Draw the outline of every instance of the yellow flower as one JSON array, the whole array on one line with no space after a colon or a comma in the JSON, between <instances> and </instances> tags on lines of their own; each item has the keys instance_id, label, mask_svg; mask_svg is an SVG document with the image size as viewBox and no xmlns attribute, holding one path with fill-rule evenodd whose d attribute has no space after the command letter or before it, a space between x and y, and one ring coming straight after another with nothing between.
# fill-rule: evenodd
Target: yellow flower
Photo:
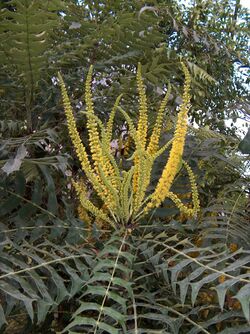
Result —
<instances>
[{"instance_id":1,"label":"yellow flower","mask_svg":"<svg viewBox=\"0 0 250 334\"><path fill-rule=\"evenodd\" d=\"M99 164L103 165L104 160L100 143L98 128L98 125L94 116L93 100L92 97L91 86L93 67L91 64L87 77L85 87L85 98L87 114L87 126L89 138L89 143L95 170L98 176L99 174Z\"/></svg>"},{"instance_id":2,"label":"yellow flower","mask_svg":"<svg viewBox=\"0 0 250 334\"><path fill-rule=\"evenodd\" d=\"M137 178L133 180L136 181L136 189L135 186L135 181L134 184L134 190L133 188L134 194L134 199L133 208L135 212L139 209L143 200L145 196L146 189L149 183L152 165L149 161L151 160L146 158L146 152L142 152L144 153L137 157L138 161L136 166L135 164L135 170L134 179L135 177Z\"/></svg>"},{"instance_id":3,"label":"yellow flower","mask_svg":"<svg viewBox=\"0 0 250 334\"><path fill-rule=\"evenodd\" d=\"M120 94L117 98L110 114L106 129L105 138L106 142L109 144L112 140L112 131L114 120L115 114L120 101L122 97L122 94Z\"/></svg>"},{"instance_id":4,"label":"yellow flower","mask_svg":"<svg viewBox=\"0 0 250 334\"><path fill-rule=\"evenodd\" d=\"M102 210L102 209L97 208L87 197L83 187L82 184L80 184L76 182L72 182L78 196L81 204L83 208L84 208L91 213L97 218L101 218L101 219L110 223L111 223L110 219L108 217Z\"/></svg>"},{"instance_id":5,"label":"yellow flower","mask_svg":"<svg viewBox=\"0 0 250 334\"><path fill-rule=\"evenodd\" d=\"M185 80L183 98L183 102L180 108L180 111L178 115L177 123L172 145L168 161L164 169L161 177L157 184L156 189L152 196L151 200L145 208L145 212L147 212L154 207L158 207L164 201L168 194L175 177L179 170L182 162L182 157L184 149L185 138L187 131L187 116L190 106L190 93L189 95L191 79L190 75L186 66L182 63L183 70L185 75Z\"/></svg>"},{"instance_id":6,"label":"yellow flower","mask_svg":"<svg viewBox=\"0 0 250 334\"><path fill-rule=\"evenodd\" d=\"M191 186L192 197L193 207L193 213L195 216L198 212L200 208L199 194L198 193L195 177L193 172L189 165L184 161L183 160L183 165L184 165L188 173L189 178Z\"/></svg>"},{"instance_id":7,"label":"yellow flower","mask_svg":"<svg viewBox=\"0 0 250 334\"><path fill-rule=\"evenodd\" d=\"M147 101L145 89L142 78L141 63L138 63L137 74L137 87L139 95L139 115L137 131L137 137L140 141L141 149L144 150L146 145L147 133L148 124L147 107ZM133 184L133 189L135 196L135 207L137 207L138 198L137 197L137 193L139 185L141 181L140 179L139 181L140 175L141 164L140 159L137 154L135 154L134 161L135 171L134 169Z\"/></svg>"},{"instance_id":8,"label":"yellow flower","mask_svg":"<svg viewBox=\"0 0 250 334\"><path fill-rule=\"evenodd\" d=\"M67 123L70 137L74 146L77 156L81 164L82 169L93 185L94 188L102 199L109 199L108 191L107 191L105 186L101 182L99 177L93 170L90 164L89 159L84 146L82 142L76 126L76 124L70 102L66 89L64 82L60 73L58 73L58 76L62 94L64 108L67 120ZM94 130L93 141L97 146L96 141L95 132ZM88 98L88 107L90 111L91 107L91 102ZM98 143L99 145L99 140Z\"/></svg>"},{"instance_id":9,"label":"yellow flower","mask_svg":"<svg viewBox=\"0 0 250 334\"><path fill-rule=\"evenodd\" d=\"M169 98L170 90L170 85L168 91L168 92L161 103L157 116L152 135L151 135L149 144L144 154L145 156L140 155L140 157L135 156L134 162L135 166L134 181L133 186L134 184L133 190L135 195L134 206L135 211L138 210L145 196L146 191L148 186L150 182L151 174L152 167L155 159L157 158L156 154L162 152L157 152L161 131L163 120L163 115L167 102Z\"/></svg>"},{"instance_id":10,"label":"yellow flower","mask_svg":"<svg viewBox=\"0 0 250 334\"><path fill-rule=\"evenodd\" d=\"M63 102L64 107L67 120L68 128L70 136L77 154L82 166L82 169L87 173L91 173L91 168L87 154L84 145L83 145L79 134L76 127L76 123L74 118L73 113L68 95L66 89L64 82L60 73L58 73L58 76L62 94Z\"/></svg>"},{"instance_id":11,"label":"yellow flower","mask_svg":"<svg viewBox=\"0 0 250 334\"><path fill-rule=\"evenodd\" d=\"M91 166L89 160L86 150L82 142L76 126L76 124L68 95L66 89L64 82L60 73L58 73L58 76L62 95L64 108L67 120L67 122L69 133L71 139L76 152L78 158L81 164L82 169L86 174L92 183L95 189L99 194L102 190L101 186L95 174L94 174Z\"/></svg>"},{"instance_id":12,"label":"yellow flower","mask_svg":"<svg viewBox=\"0 0 250 334\"><path fill-rule=\"evenodd\" d=\"M79 204L77 208L78 215L79 219L80 219L85 223L89 225L91 223L91 219L88 214L86 209L81 206L83 205Z\"/></svg>"},{"instance_id":13,"label":"yellow flower","mask_svg":"<svg viewBox=\"0 0 250 334\"><path fill-rule=\"evenodd\" d=\"M150 154L155 154L158 149L159 141L160 138L163 121L163 117L166 106L167 103L170 95L171 90L169 84L167 93L165 96L160 105L159 112L158 110L156 121L154 125L153 131L151 136L149 144L147 148L147 152Z\"/></svg>"},{"instance_id":14,"label":"yellow flower","mask_svg":"<svg viewBox=\"0 0 250 334\"><path fill-rule=\"evenodd\" d=\"M93 102L91 88L92 74L93 70L93 66L90 66L86 81L85 90L85 98L87 113L87 126L89 138L89 143L92 157L95 171L97 175L98 180L103 186L103 194L106 198L107 205L112 209L114 209L115 202L113 196L107 186L109 182L111 188L112 186L117 189L117 183L115 177L115 172L113 167L109 160L108 156L103 150L101 145L97 122L94 113ZM100 173L103 173L105 178L107 178L104 183Z\"/></svg>"},{"instance_id":15,"label":"yellow flower","mask_svg":"<svg viewBox=\"0 0 250 334\"><path fill-rule=\"evenodd\" d=\"M139 96L139 117L137 131L137 135L140 140L142 148L145 149L146 144L147 132L148 125L147 106L147 100L146 95L145 88L143 84L141 69L141 63L138 63L137 76L137 85Z\"/></svg>"},{"instance_id":16,"label":"yellow flower","mask_svg":"<svg viewBox=\"0 0 250 334\"><path fill-rule=\"evenodd\" d=\"M188 217L192 216L193 214L193 210L184 205L181 201L177 195L171 192L170 191L167 195L167 197L171 199L175 204L176 206L180 211L180 212L184 214Z\"/></svg>"}]
</instances>

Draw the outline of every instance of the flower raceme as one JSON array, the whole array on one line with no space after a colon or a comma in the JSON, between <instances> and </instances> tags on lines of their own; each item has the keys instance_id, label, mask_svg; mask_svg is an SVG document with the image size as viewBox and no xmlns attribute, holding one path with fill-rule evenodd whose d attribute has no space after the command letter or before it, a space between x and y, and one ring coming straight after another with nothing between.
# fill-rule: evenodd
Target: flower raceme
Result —
<instances>
[{"instance_id":1,"label":"flower raceme","mask_svg":"<svg viewBox=\"0 0 250 334\"><path fill-rule=\"evenodd\" d=\"M83 209L90 213L94 219L100 219L117 229L123 226L132 226L153 209L158 207L167 198L173 201L180 211L189 216L196 215L199 209L199 198L194 174L188 164L182 160L187 129L187 117L190 106L190 89L191 79L187 67L181 63L185 77L183 100L178 115L174 138L159 149L159 143L163 124L164 114L170 92L170 84L166 95L160 105L151 136L148 136L148 123L147 100L141 72L141 66L139 62L136 80L139 96L139 112L137 127L129 116L119 105L122 95L117 97L106 126L94 113L94 109L91 86L93 67L91 66L88 73L85 86L86 117L87 119L86 126L88 130L90 155L87 154L87 150L81 140L65 85L60 72L58 75L69 134L86 178L93 188L103 205L97 207L87 195L85 186L82 181L73 183L81 205ZM111 147L115 115L117 111L121 113L128 128L129 137L133 140L135 149L128 161L130 165L129 169L117 161L112 152ZM170 189L178 172L182 166L186 169L190 180L192 194L193 208L186 207L181 201ZM148 194L147 190L150 183L151 173L155 159L164 152L171 144L171 148L168 159L153 194ZM106 209L104 213L103 204Z\"/></svg>"}]
</instances>

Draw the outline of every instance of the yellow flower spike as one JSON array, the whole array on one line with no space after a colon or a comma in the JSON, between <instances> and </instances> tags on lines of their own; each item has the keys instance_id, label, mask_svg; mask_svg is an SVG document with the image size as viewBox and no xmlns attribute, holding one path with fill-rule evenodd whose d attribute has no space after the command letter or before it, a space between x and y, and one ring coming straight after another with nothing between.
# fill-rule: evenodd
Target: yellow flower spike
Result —
<instances>
[{"instance_id":1,"label":"yellow flower spike","mask_svg":"<svg viewBox=\"0 0 250 334\"><path fill-rule=\"evenodd\" d=\"M154 160L145 152L144 151L144 155L140 155L139 172L139 176L138 180L141 182L138 182L138 187L134 203L134 211L137 212L140 208L143 201L144 200L147 188L150 182L151 172Z\"/></svg>"},{"instance_id":2,"label":"yellow flower spike","mask_svg":"<svg viewBox=\"0 0 250 334\"><path fill-rule=\"evenodd\" d=\"M64 82L60 73L58 73L59 82L61 90L63 101L64 108L67 120L67 123L70 137L76 151L77 156L80 161L82 169L86 174L87 176L91 181L96 189L100 188L100 186L90 164L86 150L82 142L76 126L76 124L70 102Z\"/></svg>"},{"instance_id":3,"label":"yellow flower spike","mask_svg":"<svg viewBox=\"0 0 250 334\"><path fill-rule=\"evenodd\" d=\"M137 71L137 87L139 95L139 115L137 131L137 137L140 141L142 149L145 149L146 145L147 133L148 123L147 106L147 102L146 93L142 78L142 71L141 64L139 61ZM140 164L139 157L135 154L134 162L135 168L133 179L133 190L136 197L137 197L137 192L139 185L140 171L139 173L140 167L141 169ZM138 202L138 199L135 199L135 202Z\"/></svg>"},{"instance_id":4,"label":"yellow flower spike","mask_svg":"<svg viewBox=\"0 0 250 334\"><path fill-rule=\"evenodd\" d=\"M189 208L183 204L176 194L172 193L173 192L168 192L167 197L168 198L172 200L176 206L180 211L180 212L184 214L188 217L190 217L194 214L194 210Z\"/></svg>"},{"instance_id":5,"label":"yellow flower spike","mask_svg":"<svg viewBox=\"0 0 250 334\"><path fill-rule=\"evenodd\" d=\"M106 128L106 134L105 139L108 144L111 142L112 138L112 132L114 120L115 114L118 107L118 106L123 94L120 94L117 98L110 114L108 122Z\"/></svg>"},{"instance_id":6,"label":"yellow flower spike","mask_svg":"<svg viewBox=\"0 0 250 334\"><path fill-rule=\"evenodd\" d=\"M158 111L154 127L150 140L149 144L147 148L147 152L150 154L155 154L158 149L161 132L162 129L164 112L171 92L171 87L169 83L167 92L166 94L160 105L159 111Z\"/></svg>"},{"instance_id":7,"label":"yellow flower spike","mask_svg":"<svg viewBox=\"0 0 250 334\"><path fill-rule=\"evenodd\" d=\"M197 214L200 208L200 204L198 191L195 177L193 172L190 166L184 161L183 160L183 165L184 165L187 171L189 178L191 186L192 196L193 208L194 214Z\"/></svg>"},{"instance_id":8,"label":"yellow flower spike","mask_svg":"<svg viewBox=\"0 0 250 334\"><path fill-rule=\"evenodd\" d=\"M86 150L82 143L81 139L76 127L76 123L74 118L73 113L70 102L64 82L60 73L58 73L58 76L62 95L64 107L68 125L69 133L70 136L74 146L76 150L77 155L82 165L83 170L86 171L91 171L91 166L87 155Z\"/></svg>"},{"instance_id":9,"label":"yellow flower spike","mask_svg":"<svg viewBox=\"0 0 250 334\"><path fill-rule=\"evenodd\" d=\"M134 155L135 155L137 151L141 151L142 149L140 138L138 138L136 129L133 123L133 122L127 112L123 110L119 105L118 108L118 109L124 117L127 123L129 130L130 135L134 141L136 147L135 150Z\"/></svg>"},{"instance_id":10,"label":"yellow flower spike","mask_svg":"<svg viewBox=\"0 0 250 334\"><path fill-rule=\"evenodd\" d=\"M85 193L84 195L83 189L81 184L77 184L79 183L72 181L74 182L72 182L78 196L81 204L83 208L84 208L91 213L97 218L100 218L105 221L114 226L114 224L102 210L102 209L97 208L87 197Z\"/></svg>"},{"instance_id":11,"label":"yellow flower spike","mask_svg":"<svg viewBox=\"0 0 250 334\"><path fill-rule=\"evenodd\" d=\"M159 139L161 134L161 130L163 121L163 116L166 105L169 98L170 92L170 85L168 85L168 91L161 103L157 116L155 124L152 135L151 135L149 144L146 151L147 153L147 162L144 164L138 162L138 158L135 158L135 165L137 168L134 175L134 182L135 204L135 210L139 209L145 195L148 186L150 182L152 166L154 161L172 142L166 144L157 152L158 147L159 143ZM141 171L142 182L141 187L139 187L140 173L140 169ZM153 159L151 158L153 154Z\"/></svg>"},{"instance_id":12,"label":"yellow flower spike","mask_svg":"<svg viewBox=\"0 0 250 334\"><path fill-rule=\"evenodd\" d=\"M117 210L115 211L119 211L119 206L117 205L119 201L119 198L118 193L114 187L113 188L112 182L113 178L111 177L107 177L104 173L101 167L101 165L99 165L99 171L101 179L107 190L106 192L106 196L105 205L112 211Z\"/></svg>"},{"instance_id":13,"label":"yellow flower spike","mask_svg":"<svg viewBox=\"0 0 250 334\"><path fill-rule=\"evenodd\" d=\"M102 149L99 136L98 125L96 120L94 116L94 111L92 94L91 89L92 75L93 71L93 67L91 64L87 77L85 87L85 98L87 114L87 126L89 137L89 142L95 171L101 183L101 178L99 168L100 165L103 172L106 177L110 175L115 176L115 173L112 165L109 160L109 159L105 153ZM117 183L113 177L112 179L112 183L117 189ZM108 190L107 188L107 193L109 193Z\"/></svg>"},{"instance_id":14,"label":"yellow flower spike","mask_svg":"<svg viewBox=\"0 0 250 334\"><path fill-rule=\"evenodd\" d=\"M73 186L75 187L75 185L77 185L78 191L80 194L81 195L85 196L86 198L88 197L87 192L87 188L82 178L76 183L75 181L72 181Z\"/></svg>"},{"instance_id":15,"label":"yellow flower spike","mask_svg":"<svg viewBox=\"0 0 250 334\"><path fill-rule=\"evenodd\" d=\"M135 166L133 178L133 191L134 195L133 206L133 210L136 212L140 206L140 200L143 187L143 183L145 179L145 162L143 157L141 156L137 156L135 159Z\"/></svg>"},{"instance_id":16,"label":"yellow flower spike","mask_svg":"<svg viewBox=\"0 0 250 334\"><path fill-rule=\"evenodd\" d=\"M172 138L171 140L170 140L161 147L153 156L153 160L154 160L160 156L171 144L172 146L173 140Z\"/></svg>"},{"instance_id":17,"label":"yellow flower spike","mask_svg":"<svg viewBox=\"0 0 250 334\"><path fill-rule=\"evenodd\" d=\"M81 220L88 225L92 224L91 223L91 219L88 214L86 209L81 206L83 205L79 204L77 208L78 216L80 220Z\"/></svg>"},{"instance_id":18,"label":"yellow flower spike","mask_svg":"<svg viewBox=\"0 0 250 334\"><path fill-rule=\"evenodd\" d=\"M95 172L99 175L98 171L98 167L99 163L103 162L102 151L100 145L100 141L99 137L98 126L95 118L93 117L94 113L93 101L92 96L91 87L93 68L93 66L91 65L88 72L85 85L85 97L87 116L87 126L89 138L90 150L91 152L94 165Z\"/></svg>"},{"instance_id":19,"label":"yellow flower spike","mask_svg":"<svg viewBox=\"0 0 250 334\"><path fill-rule=\"evenodd\" d=\"M139 96L139 118L138 122L137 133L138 137L141 142L141 145L143 149L145 149L146 143L148 124L147 105L147 101L145 88L143 84L142 75L141 63L138 63L137 76L137 85Z\"/></svg>"},{"instance_id":20,"label":"yellow flower spike","mask_svg":"<svg viewBox=\"0 0 250 334\"><path fill-rule=\"evenodd\" d=\"M90 164L86 150L82 142L79 134L77 130L76 124L71 106L64 82L60 73L58 73L59 82L61 90L63 101L64 108L67 120L67 123L70 137L74 146L78 158L81 164L82 169L86 174L86 175L93 185L94 188L97 192L101 199L105 200L109 196L108 192L103 184L101 184L100 178L94 172Z\"/></svg>"},{"instance_id":21,"label":"yellow flower spike","mask_svg":"<svg viewBox=\"0 0 250 334\"><path fill-rule=\"evenodd\" d=\"M94 65L90 65L90 67L87 76L85 84L85 99L87 112L91 114L91 113L94 114L94 111L93 102L91 88L92 84L93 66Z\"/></svg>"},{"instance_id":22,"label":"yellow flower spike","mask_svg":"<svg viewBox=\"0 0 250 334\"><path fill-rule=\"evenodd\" d=\"M91 219L89 215L88 214L87 210L80 204L82 203L80 203L77 208L78 216L81 220L89 225L91 223ZM85 185L83 180L81 179L78 183L80 196L83 196L87 198L87 192L86 185Z\"/></svg>"},{"instance_id":23,"label":"yellow flower spike","mask_svg":"<svg viewBox=\"0 0 250 334\"><path fill-rule=\"evenodd\" d=\"M146 214L150 209L158 207L165 200L176 175L178 173L182 159L183 152L184 150L185 138L187 131L187 116L190 106L190 88L191 78L188 70L186 66L181 62L185 77L184 89L183 98L183 102L180 108L177 121L176 129L174 135L173 142L168 161L164 169L161 177L152 196L150 201L145 208L144 211Z\"/></svg>"},{"instance_id":24,"label":"yellow flower spike","mask_svg":"<svg viewBox=\"0 0 250 334\"><path fill-rule=\"evenodd\" d=\"M140 166L140 159L138 154L143 151L142 144L140 138L138 137L138 133L133 123L133 122L129 116L122 108L118 106L118 110L122 113L128 125L130 135L134 141L135 143L135 150L133 155L134 165L133 184L133 192L135 196L138 188L138 181Z\"/></svg>"},{"instance_id":25,"label":"yellow flower spike","mask_svg":"<svg viewBox=\"0 0 250 334\"><path fill-rule=\"evenodd\" d=\"M133 191L135 195L135 197L138 189L138 182L140 167L140 160L138 156L135 156L134 159L134 164L135 168L133 178Z\"/></svg>"},{"instance_id":26,"label":"yellow flower spike","mask_svg":"<svg viewBox=\"0 0 250 334\"><path fill-rule=\"evenodd\" d=\"M139 95L139 116L137 130L137 137L141 144L142 151L143 150L145 150L146 146L148 126L148 115L147 100L145 87L144 87L142 78L141 63L138 63L137 73L136 78L137 84L137 88ZM139 179L143 176L140 170L142 167L139 156L135 153L134 161L135 169L133 179L133 189L135 196L135 208L139 207L138 206L138 190L139 184L143 181Z\"/></svg>"}]
</instances>

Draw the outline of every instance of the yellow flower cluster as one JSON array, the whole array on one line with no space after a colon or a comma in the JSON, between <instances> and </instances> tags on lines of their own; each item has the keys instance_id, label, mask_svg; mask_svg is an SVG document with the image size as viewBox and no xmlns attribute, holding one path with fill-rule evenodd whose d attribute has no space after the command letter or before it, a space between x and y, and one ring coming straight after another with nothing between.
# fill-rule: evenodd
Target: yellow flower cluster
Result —
<instances>
[{"instance_id":1,"label":"yellow flower cluster","mask_svg":"<svg viewBox=\"0 0 250 334\"><path fill-rule=\"evenodd\" d=\"M91 90L91 84L92 78L93 66L90 66L86 81L85 92L85 96L87 115L87 126L89 137L89 143L95 170L97 175L100 175L100 167L106 176L110 174L113 169L109 162L106 158L106 156L103 152L100 141L99 136L98 125L96 120L96 116L94 114L93 102Z\"/></svg>"},{"instance_id":2,"label":"yellow flower cluster","mask_svg":"<svg viewBox=\"0 0 250 334\"><path fill-rule=\"evenodd\" d=\"M159 155L163 153L169 144L170 143L166 143L162 149L158 151L159 142L161 133L164 113L166 106L170 93L170 86L169 84L167 93L162 101L160 105L159 111L158 111L153 131L151 135L149 143L144 153L144 159L141 156L138 162L136 157L134 161L135 166L137 166L138 170L136 174L134 174L134 179L136 178L138 184L140 177L139 170L141 171L141 186L138 190L138 185L134 182L136 185L136 187L134 186L135 198L135 203L134 207L136 211L141 205L144 199L145 193L150 182L152 168L154 161ZM145 161L142 160L146 159Z\"/></svg>"},{"instance_id":3,"label":"yellow flower cluster","mask_svg":"<svg viewBox=\"0 0 250 334\"><path fill-rule=\"evenodd\" d=\"M77 208L78 215L79 219L80 219L85 223L89 225L90 225L91 221L91 219L89 215L88 216L88 211L84 208L83 207L80 203Z\"/></svg>"},{"instance_id":4,"label":"yellow flower cluster","mask_svg":"<svg viewBox=\"0 0 250 334\"><path fill-rule=\"evenodd\" d=\"M191 209L185 206L181 201L177 195L171 192L168 192L167 197L173 201L178 209L179 209L181 213L185 214L187 217L188 215L188 217L193 215L193 209Z\"/></svg>"},{"instance_id":5,"label":"yellow flower cluster","mask_svg":"<svg viewBox=\"0 0 250 334\"><path fill-rule=\"evenodd\" d=\"M102 123L94 113L91 85L93 69L91 65L86 82L85 93L87 125L89 140L89 146L91 154L91 162L89 159L78 132L67 92L62 78L59 73L59 80L61 88L65 112L70 136L83 170L106 209L106 211L94 205L91 200L87 197L86 190L81 182L72 182L83 208L97 219L104 221L115 228L119 228L128 224L134 224L152 209L158 207L168 196L180 210L189 216L197 214L199 207L199 198L194 175L187 163L183 162L182 158L187 130L187 116L190 105L190 87L191 79L188 70L183 63L182 66L185 76L183 100L178 116L176 129L172 140L159 148L159 144L163 123L164 113L170 92L170 84L166 95L160 105L155 122L155 126L147 144L148 121L146 93L141 74L141 64L138 64L137 82L139 97L139 113L138 126L135 127L129 115L119 106L121 94L116 100L106 127ZM134 162L129 170L123 170L121 162L116 161L111 149L113 126L116 110L121 112L129 128L129 139L135 141L135 152L128 160ZM187 208L181 201L170 189L175 177L183 164L186 169L190 180L193 204L193 208ZM165 151L169 145L172 145L168 160L154 192L147 197L147 190L151 177L151 173L155 159Z\"/></svg>"},{"instance_id":6,"label":"yellow flower cluster","mask_svg":"<svg viewBox=\"0 0 250 334\"><path fill-rule=\"evenodd\" d=\"M147 151L149 155L154 154L157 152L160 138L163 120L164 112L170 95L171 89L170 85L168 85L168 89L167 93L161 103L160 106L157 116L153 131L151 136L149 144L147 148Z\"/></svg>"},{"instance_id":7,"label":"yellow flower cluster","mask_svg":"<svg viewBox=\"0 0 250 334\"><path fill-rule=\"evenodd\" d=\"M198 190L197 188L195 176L190 166L184 161L183 160L183 165L184 165L186 169L188 174L191 187L192 199L193 205L193 209L191 209L192 211L190 215L196 215L198 212L200 208L200 204Z\"/></svg>"},{"instance_id":8,"label":"yellow flower cluster","mask_svg":"<svg viewBox=\"0 0 250 334\"><path fill-rule=\"evenodd\" d=\"M100 145L99 138L98 126L96 120L94 116L94 112L92 96L91 89L91 82L92 78L93 66L91 65L87 76L85 88L85 98L87 114L87 126L89 138L89 144L92 157L96 174L99 175L99 165L103 167L104 165L102 150Z\"/></svg>"},{"instance_id":9,"label":"yellow flower cluster","mask_svg":"<svg viewBox=\"0 0 250 334\"><path fill-rule=\"evenodd\" d=\"M88 199L87 198L85 190L82 185L78 183L73 181L73 185L79 198L81 204L83 208L92 213L96 218L100 218L105 221L111 223L111 222L107 215L100 209L99 209Z\"/></svg>"},{"instance_id":10,"label":"yellow flower cluster","mask_svg":"<svg viewBox=\"0 0 250 334\"><path fill-rule=\"evenodd\" d=\"M60 73L59 72L58 76L62 94L63 102L64 107L67 120L68 128L70 136L78 157L81 163L82 170L86 173L86 175L91 182L94 188L100 197L106 200L108 199L110 201L110 205L112 205L114 201L110 198L110 194L101 182L99 176L92 168L85 148L82 142L76 126L76 124L70 102L64 82ZM91 133L91 141L93 149L96 145L97 150L99 147L99 142L96 135L95 126L91 125L93 129ZM87 86L87 93L88 105L87 107L90 114L93 110L93 106L91 102L91 94Z\"/></svg>"},{"instance_id":11,"label":"yellow flower cluster","mask_svg":"<svg viewBox=\"0 0 250 334\"><path fill-rule=\"evenodd\" d=\"M150 201L147 205L145 209L146 212L153 208L157 208L164 201L168 195L169 191L174 179L180 168L182 163L182 158L187 130L187 116L190 106L190 100L191 98L189 93L190 89L191 77L186 67L182 62L182 66L185 76L185 80L183 98L183 102L180 108L178 115L176 129L174 135L172 146L168 160L161 177L152 196Z\"/></svg>"},{"instance_id":12,"label":"yellow flower cluster","mask_svg":"<svg viewBox=\"0 0 250 334\"><path fill-rule=\"evenodd\" d=\"M115 176L115 172L109 157L107 157L108 152L105 153L100 141L100 138L98 128L97 118L94 113L93 101L91 89L92 76L93 70L93 66L90 66L86 81L85 92L85 96L87 115L87 126L89 138L89 144L94 167L98 180L102 184L103 188L102 192L103 192L102 196L105 197L107 206L114 210L116 205L114 195L117 190L117 184ZM119 96L116 102L111 113L111 118L109 122L109 127L111 127L113 115L114 114L120 99ZM110 150L106 147L107 151Z\"/></svg>"},{"instance_id":13,"label":"yellow flower cluster","mask_svg":"<svg viewBox=\"0 0 250 334\"><path fill-rule=\"evenodd\" d=\"M136 75L137 83L137 87L139 95L139 115L137 131L136 135L138 140L140 141L140 145L142 150L144 150L146 145L147 133L148 124L147 109L147 101L145 88L143 84L142 73L141 63L138 63L137 76ZM134 203L135 201L135 208L138 208L138 189L141 177L140 173L142 166L142 162L137 153L134 158L134 162L135 168L133 179L133 189L135 196Z\"/></svg>"},{"instance_id":14,"label":"yellow flower cluster","mask_svg":"<svg viewBox=\"0 0 250 334\"><path fill-rule=\"evenodd\" d=\"M137 87L139 95L139 116L137 132L137 136L139 139L141 143L142 148L145 149L147 136L148 121L147 102L146 94L144 85L143 84L141 63L138 64L137 75Z\"/></svg>"},{"instance_id":15,"label":"yellow flower cluster","mask_svg":"<svg viewBox=\"0 0 250 334\"><path fill-rule=\"evenodd\" d=\"M108 145L110 146L110 143L112 139L112 133L114 120L116 111L122 97L122 94L120 94L117 98L115 102L114 106L111 111L109 119L107 125L105 135L105 139Z\"/></svg>"},{"instance_id":16,"label":"yellow flower cluster","mask_svg":"<svg viewBox=\"0 0 250 334\"><path fill-rule=\"evenodd\" d=\"M91 166L84 146L82 143L81 139L77 130L76 124L70 102L64 82L60 73L58 73L59 82L60 84L65 112L67 119L68 128L70 136L77 154L78 158L81 162L82 168L88 175L88 177L92 174L91 170Z\"/></svg>"}]
</instances>

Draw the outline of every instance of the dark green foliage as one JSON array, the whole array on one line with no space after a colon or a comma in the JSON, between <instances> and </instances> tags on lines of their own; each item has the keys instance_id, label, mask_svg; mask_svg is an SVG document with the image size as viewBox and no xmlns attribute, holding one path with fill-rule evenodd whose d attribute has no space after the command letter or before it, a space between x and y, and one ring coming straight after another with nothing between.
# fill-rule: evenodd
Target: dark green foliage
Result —
<instances>
[{"instance_id":1,"label":"dark green foliage","mask_svg":"<svg viewBox=\"0 0 250 334\"><path fill-rule=\"evenodd\" d=\"M25 84L26 84L29 90L32 90L40 78L41 72L45 67L46 59L46 51L48 51L50 46L49 41L51 32L57 24L57 11L59 3L59 0L56 6L49 3L38 1L24 0L26 1L9 1L8 3L15 8L12 11L7 8L2 10L1 15L1 64L6 65L10 63L16 66L20 75L23 76Z\"/></svg>"},{"instance_id":2,"label":"dark green foliage","mask_svg":"<svg viewBox=\"0 0 250 334\"><path fill-rule=\"evenodd\" d=\"M126 235L122 238L114 235L110 237L108 241L98 255L96 261L95 265L92 269L92 273L90 278L87 283L80 300L80 306L73 315L73 321L63 330L71 333L71 329L78 332L86 331L88 327L92 328L91 332L96 333L100 329L112 334L119 332L119 328L126 332L127 304L133 294L130 278L132 273L133 253L133 249L126 239ZM92 314L91 318L88 314Z\"/></svg>"},{"instance_id":3,"label":"dark green foliage","mask_svg":"<svg viewBox=\"0 0 250 334\"><path fill-rule=\"evenodd\" d=\"M64 330L73 333L81 333L85 332L96 333L151 333L155 332L184 333L215 333L217 328L225 329L229 322L237 321L240 329L250 329L246 324L244 317L249 318L249 252L241 250L232 252L214 238L213 244L201 247L197 247L181 236L182 233L177 230L177 235L172 227L159 223L142 227L129 236L125 231L123 239L116 236L111 237L97 257L97 262L93 268L91 277L84 288L79 307L73 315L72 322ZM230 306L228 296L235 302ZM203 316L204 310L208 310L207 315ZM188 232L188 224L183 228ZM209 291L210 296L206 296L205 291ZM239 306L235 300L239 300ZM240 311L240 303L243 311Z\"/></svg>"},{"instance_id":4,"label":"dark green foliage","mask_svg":"<svg viewBox=\"0 0 250 334\"><path fill-rule=\"evenodd\" d=\"M100 231L93 231L94 240L89 239L89 235L81 222L77 221L66 207L66 217L60 217L48 210L51 192L41 192L43 182L47 183L50 178L41 179L39 187L35 186L30 200L24 197L26 189L24 176L19 172L15 179L1 186L2 206L0 214L3 219L8 215L9 219L9 227L1 225L1 286L3 302L2 318L5 322L4 312L17 314L23 304L31 319L37 322L43 321L47 315L57 308L57 304L77 296L76 302L79 306L72 316L72 320L64 330L70 333L94 332L95 327L98 333L134 333L136 329L138 333L152 333L156 331L175 333L195 333L204 332L213 333L218 325L222 330L235 321L243 328L248 328L244 319L249 317L249 251L241 249L231 251L231 243L236 242L242 245L240 238L246 242L247 238L243 231L241 238L241 228L247 224L247 216L241 215L237 217L236 225L233 220L237 210L225 211L217 211L217 216L211 216L211 224L218 224L216 230L222 233L212 233L207 213L217 209L212 206L207 208L199 219L203 222L189 220L181 224L176 212L176 220L171 219L173 213L166 208L165 214L160 218L144 223L133 230L122 231L113 235L106 231L106 236ZM225 233L219 215L226 221L232 220L228 227L228 240L224 239ZM225 192L224 203L230 203L230 193ZM197 247L193 242L198 236L201 241ZM11 300L12 309L7 308L7 301ZM239 232L236 239L234 232L238 225ZM236 302L238 298L241 308Z\"/></svg>"},{"instance_id":5,"label":"dark green foliage","mask_svg":"<svg viewBox=\"0 0 250 334\"><path fill-rule=\"evenodd\" d=\"M1 20L0 29L0 44L1 48L0 55L0 64L2 71L4 85L3 92L12 88L21 89L23 92L23 98L26 110L26 114L27 126L30 131L33 127L32 110L34 106L35 95L40 81L46 72L52 44L52 31L58 25L60 18L57 12L65 6L61 0L50 2L28 0L22 1L7 1L7 6L1 10L0 15ZM6 86L6 78L9 82L9 86Z\"/></svg>"},{"instance_id":6,"label":"dark green foliage","mask_svg":"<svg viewBox=\"0 0 250 334\"><path fill-rule=\"evenodd\" d=\"M82 247L77 248L76 244L85 240L86 231L81 222L74 218L67 207L64 209L67 216L60 218L54 214L58 212L58 203L53 181L49 171L43 165L44 179L40 178L26 185L24 176L20 171L14 179L10 177L5 182L0 184L1 207L0 211L1 223L1 248L0 252L1 264L0 284L2 304L1 314L2 324L6 322L4 312L7 316L12 312L16 313L24 306L31 320L39 323L45 320L48 313L53 311L62 301L72 298L79 290L89 276L88 263L91 262L92 252ZM4 224L5 220L9 225Z\"/></svg>"}]
</instances>

